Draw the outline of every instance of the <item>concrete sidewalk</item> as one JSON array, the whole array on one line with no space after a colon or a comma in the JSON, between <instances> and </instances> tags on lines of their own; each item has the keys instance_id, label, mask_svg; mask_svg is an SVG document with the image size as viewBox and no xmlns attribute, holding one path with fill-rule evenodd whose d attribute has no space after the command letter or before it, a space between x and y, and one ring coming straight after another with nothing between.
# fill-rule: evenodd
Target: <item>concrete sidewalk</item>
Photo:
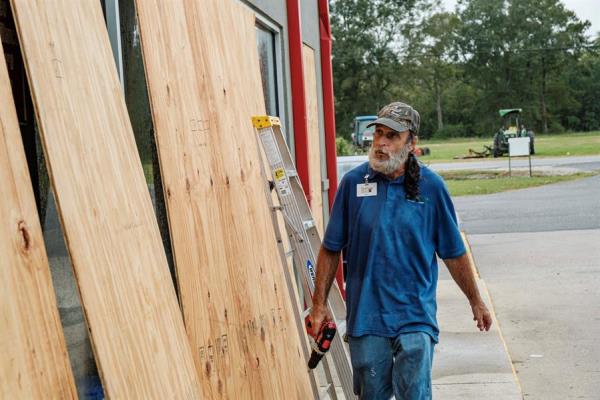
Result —
<instances>
[{"instance_id":1,"label":"concrete sidewalk","mask_svg":"<svg viewBox=\"0 0 600 400\"><path fill-rule=\"evenodd\" d=\"M437 292L438 314L438 321L440 328L440 341L435 350L433 372L433 399L444 399L478 400L483 399L506 400L522 400L522 392L496 318L487 287L482 279L477 278L480 293L493 315L493 325L489 332L479 332L473 319L470 307L466 298L452 279L442 261L439 261L440 275Z\"/></svg>"}]
</instances>

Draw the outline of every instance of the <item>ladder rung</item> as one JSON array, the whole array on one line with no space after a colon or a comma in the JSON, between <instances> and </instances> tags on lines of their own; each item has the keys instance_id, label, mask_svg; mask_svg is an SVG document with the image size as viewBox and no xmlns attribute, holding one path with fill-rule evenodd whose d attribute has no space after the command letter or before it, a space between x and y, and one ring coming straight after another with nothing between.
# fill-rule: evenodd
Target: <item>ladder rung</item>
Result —
<instances>
[{"instance_id":1,"label":"ladder rung","mask_svg":"<svg viewBox=\"0 0 600 400\"><path fill-rule=\"evenodd\" d=\"M337 328L337 332L342 338L346 333L346 328L347 328L346 324L346 320L337 320L336 323Z\"/></svg>"},{"instance_id":2,"label":"ladder rung","mask_svg":"<svg viewBox=\"0 0 600 400\"><path fill-rule=\"evenodd\" d=\"M310 313L312 309L312 307L311 309L310 307L306 309L302 312L301 317L303 319L305 319L309 314L310 316Z\"/></svg>"},{"instance_id":3,"label":"ladder rung","mask_svg":"<svg viewBox=\"0 0 600 400\"><path fill-rule=\"evenodd\" d=\"M319 395L319 399L322 400L329 399L331 398L329 394L329 392L332 386L332 384L330 383L323 389Z\"/></svg>"}]
</instances>

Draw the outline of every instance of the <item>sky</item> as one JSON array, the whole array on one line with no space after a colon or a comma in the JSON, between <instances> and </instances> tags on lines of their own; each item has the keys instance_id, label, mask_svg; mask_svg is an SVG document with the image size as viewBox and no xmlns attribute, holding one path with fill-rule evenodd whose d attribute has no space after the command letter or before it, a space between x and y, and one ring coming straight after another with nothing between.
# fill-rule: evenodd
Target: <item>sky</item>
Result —
<instances>
[{"instance_id":1,"label":"sky","mask_svg":"<svg viewBox=\"0 0 600 400\"><path fill-rule=\"evenodd\" d=\"M582 20L587 20L591 22L591 27L588 31L589 36L595 36L600 30L600 2L597 0L562 0L563 4L565 4L566 8L572 10ZM457 0L442 0L442 3L447 10L453 10Z\"/></svg>"}]
</instances>

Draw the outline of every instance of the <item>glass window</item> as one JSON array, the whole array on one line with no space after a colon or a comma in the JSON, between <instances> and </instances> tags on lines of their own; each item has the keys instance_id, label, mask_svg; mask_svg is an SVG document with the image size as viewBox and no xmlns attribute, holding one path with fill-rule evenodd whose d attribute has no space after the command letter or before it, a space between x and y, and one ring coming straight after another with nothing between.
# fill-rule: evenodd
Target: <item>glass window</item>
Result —
<instances>
[{"instance_id":1,"label":"glass window","mask_svg":"<svg viewBox=\"0 0 600 400\"><path fill-rule=\"evenodd\" d=\"M269 115L279 116L277 85L276 55L275 50L275 32L259 24L256 25L257 37L257 43L262 81L266 110Z\"/></svg>"}]
</instances>

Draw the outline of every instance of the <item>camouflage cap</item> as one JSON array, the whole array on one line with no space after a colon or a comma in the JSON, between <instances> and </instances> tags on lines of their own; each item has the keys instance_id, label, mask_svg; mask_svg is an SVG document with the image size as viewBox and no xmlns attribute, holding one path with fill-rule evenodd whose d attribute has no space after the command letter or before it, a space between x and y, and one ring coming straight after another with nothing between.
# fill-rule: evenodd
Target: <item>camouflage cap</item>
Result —
<instances>
[{"instance_id":1,"label":"camouflage cap","mask_svg":"<svg viewBox=\"0 0 600 400\"><path fill-rule=\"evenodd\" d=\"M383 107L377 114L378 118L367 126L378 124L387 126L389 128L399 132L403 132L409 130L415 134L418 134L420 123L420 116L418 112L408 104L401 102L393 102Z\"/></svg>"}]
</instances>

